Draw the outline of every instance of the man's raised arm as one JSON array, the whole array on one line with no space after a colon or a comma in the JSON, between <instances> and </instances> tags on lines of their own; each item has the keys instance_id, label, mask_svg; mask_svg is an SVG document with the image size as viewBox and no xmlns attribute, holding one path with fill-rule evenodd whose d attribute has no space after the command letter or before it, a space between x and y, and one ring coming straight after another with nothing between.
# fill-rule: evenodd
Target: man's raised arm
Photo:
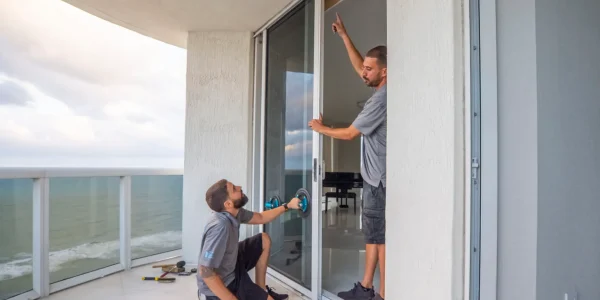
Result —
<instances>
[{"instance_id":1,"label":"man's raised arm","mask_svg":"<svg viewBox=\"0 0 600 300\"><path fill-rule=\"evenodd\" d=\"M353 67L360 77L362 77L363 64L364 60L362 56L356 48L347 33L344 25L339 15L336 12L336 21L332 25L333 31L338 33L338 34L342 39L346 48L350 60Z\"/></svg>"}]
</instances>

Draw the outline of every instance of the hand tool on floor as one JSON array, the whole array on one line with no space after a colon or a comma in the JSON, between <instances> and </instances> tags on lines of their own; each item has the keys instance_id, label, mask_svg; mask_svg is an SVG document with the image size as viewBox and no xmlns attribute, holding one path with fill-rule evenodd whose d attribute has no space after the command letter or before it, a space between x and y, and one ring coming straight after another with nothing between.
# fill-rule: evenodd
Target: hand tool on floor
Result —
<instances>
[{"instance_id":1,"label":"hand tool on floor","mask_svg":"<svg viewBox=\"0 0 600 300\"><path fill-rule=\"evenodd\" d=\"M171 272L177 268L177 266L175 266L171 267L168 271L166 271L159 277L163 278L164 277Z\"/></svg>"},{"instance_id":2,"label":"hand tool on floor","mask_svg":"<svg viewBox=\"0 0 600 300\"><path fill-rule=\"evenodd\" d=\"M175 264L154 265L151 267L156 268L161 268L163 272L168 273L175 273L184 272L185 270L184 266L186 265L185 261L180 261Z\"/></svg>"},{"instance_id":3,"label":"hand tool on floor","mask_svg":"<svg viewBox=\"0 0 600 300\"><path fill-rule=\"evenodd\" d=\"M142 277L142 280L146 281L150 281L167 282L173 282L177 279L175 278L171 278L153 277Z\"/></svg>"}]
</instances>

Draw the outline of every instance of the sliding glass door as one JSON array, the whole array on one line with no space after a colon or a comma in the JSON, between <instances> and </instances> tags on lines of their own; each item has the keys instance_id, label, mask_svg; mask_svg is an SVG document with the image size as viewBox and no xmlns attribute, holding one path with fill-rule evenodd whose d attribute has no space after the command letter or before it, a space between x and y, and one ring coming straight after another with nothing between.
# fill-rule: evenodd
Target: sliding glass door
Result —
<instances>
[{"instance_id":1,"label":"sliding glass door","mask_svg":"<svg viewBox=\"0 0 600 300\"><path fill-rule=\"evenodd\" d=\"M264 133L264 200L277 199L287 202L295 196L297 191L302 188L313 194L313 177L315 170L314 161L320 156L314 150L314 134L307 124L315 115L314 106L314 0L301 3L266 31L266 85L264 118L265 124ZM298 211L292 211L264 227L264 231L271 235L272 247L269 267L308 290L312 290L312 234L314 226L312 216L303 218Z\"/></svg>"},{"instance_id":2,"label":"sliding glass door","mask_svg":"<svg viewBox=\"0 0 600 300\"><path fill-rule=\"evenodd\" d=\"M275 199L281 202L289 202L296 194L299 189L306 189L313 198L311 204L311 214L303 217L299 211L291 211L263 227L263 231L270 235L272 242L271 255L269 261L269 273L312 298L317 299L320 294L320 203L321 137L308 126L309 121L318 117L321 110L320 75L314 71L320 71L320 52L314 48L319 36L315 36L315 25L320 26L319 20L315 20L315 4L323 6L322 0L299 1L278 20L262 32L257 39L258 43L262 43L257 58L262 66L256 86L259 91L256 95L261 105L254 106L261 125L257 132L260 136L260 145L255 147L262 159L256 160L260 169L260 174L254 173L260 180L255 180L255 187L260 188L261 210L270 209L264 204Z\"/></svg>"}]
</instances>

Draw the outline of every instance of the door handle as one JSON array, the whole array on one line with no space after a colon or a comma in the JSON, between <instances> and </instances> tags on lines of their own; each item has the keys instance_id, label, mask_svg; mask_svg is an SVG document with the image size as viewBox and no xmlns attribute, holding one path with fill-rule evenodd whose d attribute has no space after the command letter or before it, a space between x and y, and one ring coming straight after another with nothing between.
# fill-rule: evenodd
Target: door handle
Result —
<instances>
[{"instance_id":1,"label":"door handle","mask_svg":"<svg viewBox=\"0 0 600 300\"><path fill-rule=\"evenodd\" d=\"M316 182L317 182L317 176L318 172L317 167L317 159L315 158L313 158L313 181Z\"/></svg>"}]
</instances>

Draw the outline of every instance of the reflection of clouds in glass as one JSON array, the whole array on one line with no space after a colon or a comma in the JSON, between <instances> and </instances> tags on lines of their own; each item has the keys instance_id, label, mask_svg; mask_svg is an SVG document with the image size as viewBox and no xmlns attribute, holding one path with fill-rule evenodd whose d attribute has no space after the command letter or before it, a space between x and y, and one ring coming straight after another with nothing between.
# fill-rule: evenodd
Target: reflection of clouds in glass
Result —
<instances>
[{"instance_id":1,"label":"reflection of clouds in glass","mask_svg":"<svg viewBox=\"0 0 600 300\"><path fill-rule=\"evenodd\" d=\"M285 146L286 156L293 157L300 157L305 153L311 154L312 156L312 140L308 141L302 141L298 143L293 144L289 144Z\"/></svg>"},{"instance_id":2,"label":"reflection of clouds in glass","mask_svg":"<svg viewBox=\"0 0 600 300\"><path fill-rule=\"evenodd\" d=\"M292 72L287 71L286 74L286 106L285 110L286 114L285 119L285 170L291 170L312 169L312 138L313 132L308 126L308 121L313 118L313 75L304 73Z\"/></svg>"},{"instance_id":3,"label":"reflection of clouds in glass","mask_svg":"<svg viewBox=\"0 0 600 300\"><path fill-rule=\"evenodd\" d=\"M312 119L313 109L313 75L311 74L292 72L286 72L286 130L294 130L308 128L308 121Z\"/></svg>"},{"instance_id":4,"label":"reflection of clouds in glass","mask_svg":"<svg viewBox=\"0 0 600 300\"><path fill-rule=\"evenodd\" d=\"M285 169L292 169L296 170L301 169L311 169L312 153L312 133L305 139L303 133L306 131L296 131L291 133L286 131L286 136L290 136L289 140L286 140L285 153Z\"/></svg>"},{"instance_id":5,"label":"reflection of clouds in glass","mask_svg":"<svg viewBox=\"0 0 600 300\"><path fill-rule=\"evenodd\" d=\"M286 145L299 143L300 142L304 140L311 140L312 138L312 130L308 129L303 129L305 130L300 130L286 131L286 138L285 136Z\"/></svg>"}]
</instances>

